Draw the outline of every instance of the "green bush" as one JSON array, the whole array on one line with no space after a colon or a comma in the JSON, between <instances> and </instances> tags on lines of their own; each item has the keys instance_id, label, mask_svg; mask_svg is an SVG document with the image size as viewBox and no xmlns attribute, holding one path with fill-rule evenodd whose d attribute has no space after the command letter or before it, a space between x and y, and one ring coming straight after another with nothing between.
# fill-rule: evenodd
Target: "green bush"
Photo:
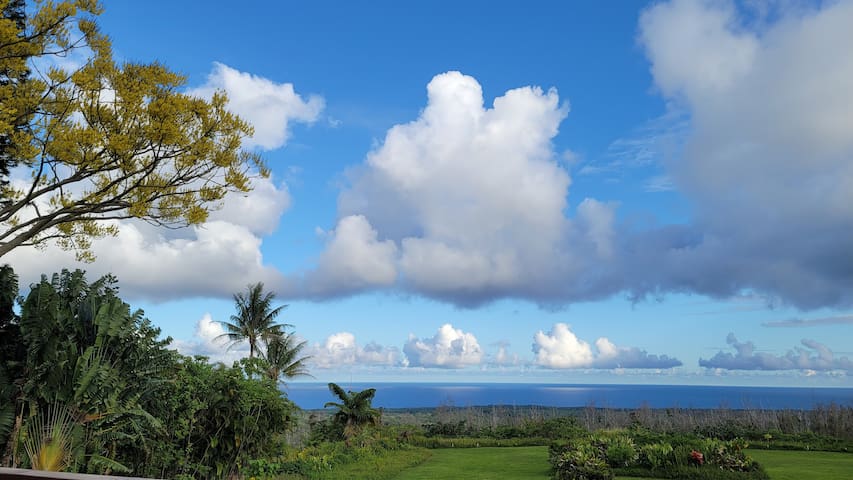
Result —
<instances>
[{"instance_id":1,"label":"green bush","mask_svg":"<svg viewBox=\"0 0 853 480\"><path fill-rule=\"evenodd\" d=\"M707 462L720 468L721 469L735 471L748 471L754 466L755 462L748 456L743 451L749 444L742 439L736 438L728 442L720 441L708 441L706 445L705 456Z\"/></svg>"},{"instance_id":2,"label":"green bush","mask_svg":"<svg viewBox=\"0 0 853 480\"><path fill-rule=\"evenodd\" d=\"M559 417L543 420L529 420L525 422L521 430L524 437L536 437L554 440L562 438L576 438L587 434L588 432L578 424L577 419L573 417Z\"/></svg>"},{"instance_id":3,"label":"green bush","mask_svg":"<svg viewBox=\"0 0 853 480\"><path fill-rule=\"evenodd\" d=\"M665 467L675 466L674 448L669 443L661 442L640 446L640 463L651 470L656 470Z\"/></svg>"},{"instance_id":4,"label":"green bush","mask_svg":"<svg viewBox=\"0 0 853 480\"><path fill-rule=\"evenodd\" d=\"M424 433L427 437L452 437L457 438L467 436L475 436L478 432L469 426L465 420L462 420L454 423L446 422L429 423L422 425Z\"/></svg>"},{"instance_id":5,"label":"green bush","mask_svg":"<svg viewBox=\"0 0 853 480\"><path fill-rule=\"evenodd\" d=\"M689 465L691 457L691 452L695 449L689 445L683 444L678 444L673 447L673 455L674 465L677 467L686 467Z\"/></svg>"},{"instance_id":6,"label":"green bush","mask_svg":"<svg viewBox=\"0 0 853 480\"><path fill-rule=\"evenodd\" d=\"M366 470L371 472L370 478L391 478L387 475L394 475L394 467L398 470L419 462L428 456L425 450L397 442L383 429L372 429L349 439L348 445L345 441L324 442L297 450L290 450L280 457L272 460L261 459L248 462L241 471L242 478L268 479L277 478L288 478L287 475L297 475L301 478L315 480L333 478L367 478ZM354 472L359 472L357 477L350 477Z\"/></svg>"},{"instance_id":7,"label":"green bush","mask_svg":"<svg viewBox=\"0 0 853 480\"><path fill-rule=\"evenodd\" d=\"M638 460L639 456L636 447L632 438L626 435L621 435L612 438L607 441L605 449L605 456L608 464L613 467L626 467L634 465Z\"/></svg>"},{"instance_id":8,"label":"green bush","mask_svg":"<svg viewBox=\"0 0 853 480\"><path fill-rule=\"evenodd\" d=\"M551 443L549 450L549 459L557 479L578 479L611 478L613 474L626 476L710 480L763 480L768 478L763 469L743 451L748 445L746 441L738 438L728 441L684 435L654 435L642 434L643 440L671 438L680 442L676 444L663 440L637 445L632 430L610 430L596 432L583 438Z\"/></svg>"},{"instance_id":9,"label":"green bush","mask_svg":"<svg viewBox=\"0 0 853 480\"><path fill-rule=\"evenodd\" d=\"M569 450L562 453L556 457L554 467L555 479L560 480L609 480L613 478L613 472L608 465L606 461L602 458L600 449L589 443L579 443Z\"/></svg>"},{"instance_id":10,"label":"green bush","mask_svg":"<svg viewBox=\"0 0 853 480\"><path fill-rule=\"evenodd\" d=\"M164 339L141 310L134 310L120 298L116 279L109 275L90 283L83 272L64 270L33 285L22 303L13 338L0 335L0 353L16 355L0 358L0 369L15 390L0 388L0 417L10 407L32 413L21 419L23 431L57 407L75 413L73 431L86 430L74 447L69 471L101 474L126 472L138 477L177 478L226 477L250 460L279 453L286 433L292 428L296 405L283 397L275 381L257 374L259 360L239 362L231 367L211 364L204 357L186 357L169 348L171 339ZM7 278L10 271L0 269L0 284L9 283ZM8 349L7 340L19 342L15 349ZM0 308L0 316L9 315Z\"/></svg>"}]
</instances>

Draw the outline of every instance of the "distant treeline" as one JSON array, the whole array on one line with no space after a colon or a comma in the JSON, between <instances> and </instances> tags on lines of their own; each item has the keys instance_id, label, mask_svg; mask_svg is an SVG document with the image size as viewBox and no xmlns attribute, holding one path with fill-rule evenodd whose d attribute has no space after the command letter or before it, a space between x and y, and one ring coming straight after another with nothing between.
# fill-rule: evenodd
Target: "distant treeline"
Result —
<instances>
[{"instance_id":1,"label":"distant treeline","mask_svg":"<svg viewBox=\"0 0 853 480\"><path fill-rule=\"evenodd\" d=\"M708 409L665 408L614 409L591 406L576 408L530 406L481 406L463 407L441 406L436 408L396 409L383 409L383 423L390 425L407 425L422 428L425 433L451 437L504 436L520 436L524 430L536 430L537 436L543 432L537 425L560 419L569 419L571 424L589 431L637 427L659 432L680 433L695 433L720 439L745 438L765 441L767 434L771 437L813 435L853 442L853 407L834 404L816 406L810 410L730 409L726 408ZM323 416L323 411L310 411L306 415Z\"/></svg>"}]
</instances>

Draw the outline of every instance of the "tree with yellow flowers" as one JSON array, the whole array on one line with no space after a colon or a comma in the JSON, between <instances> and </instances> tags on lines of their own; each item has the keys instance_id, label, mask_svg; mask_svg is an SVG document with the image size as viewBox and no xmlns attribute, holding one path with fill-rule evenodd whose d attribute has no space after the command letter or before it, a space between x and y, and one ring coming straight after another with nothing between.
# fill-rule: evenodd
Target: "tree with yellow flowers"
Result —
<instances>
[{"instance_id":1,"label":"tree with yellow flowers","mask_svg":"<svg viewBox=\"0 0 853 480\"><path fill-rule=\"evenodd\" d=\"M137 218L159 226L176 227L202 223L228 192L250 190L252 176L269 174L260 157L241 149L242 140L252 134L252 127L226 109L226 97L221 92L208 101L181 93L186 78L157 63L117 63L112 56L109 38L98 31L96 20L101 8L96 0L39 1L31 17L23 19L22 0L0 0L0 153L0 258L17 247L55 241L59 246L76 251L79 260L92 260L91 239L117 233L113 219ZM55 58L83 48L90 53L84 65L72 70L60 67Z\"/></svg>"}]
</instances>

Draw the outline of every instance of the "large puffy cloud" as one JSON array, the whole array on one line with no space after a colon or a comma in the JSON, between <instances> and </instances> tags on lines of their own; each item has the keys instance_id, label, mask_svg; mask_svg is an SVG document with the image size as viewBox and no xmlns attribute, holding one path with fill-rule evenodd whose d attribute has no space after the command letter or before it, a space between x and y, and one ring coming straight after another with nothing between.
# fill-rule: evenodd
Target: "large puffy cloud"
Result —
<instances>
[{"instance_id":1,"label":"large puffy cloud","mask_svg":"<svg viewBox=\"0 0 853 480\"><path fill-rule=\"evenodd\" d=\"M252 191L245 193L237 192L228 194L219 209L213 211L209 216L209 221L223 221L231 224L243 226L256 235L267 235L273 233L278 226L280 217L291 206L291 199L287 185L283 182L277 185L270 178L259 178L254 180Z\"/></svg>"},{"instance_id":2,"label":"large puffy cloud","mask_svg":"<svg viewBox=\"0 0 853 480\"><path fill-rule=\"evenodd\" d=\"M793 8L789 2L778 2L772 15L762 17L738 9L734 2L676 0L657 4L645 11L640 22L640 40L650 60L655 83L670 102L690 114L690 130L682 155L665 164L674 185L691 200L696 214L692 227L664 229L631 239L634 250L643 253L629 260L630 287L640 294L653 290L686 290L725 297L744 289L761 291L802 308L853 305L853 260L848 251L853 239L853 132L849 112L853 110L853 57L839 45L853 45L853 2L826 2L817 7Z\"/></svg>"},{"instance_id":3,"label":"large puffy cloud","mask_svg":"<svg viewBox=\"0 0 853 480\"><path fill-rule=\"evenodd\" d=\"M558 163L551 144L567 111L555 92L528 87L508 91L486 108L478 81L454 71L436 76L428 86L428 102L417 120L391 128L384 139L350 175L351 186L339 196L339 221L333 245L344 240L347 223L358 217L365 228L352 230L354 245L386 246L368 249L358 263L384 266L380 269L337 268L329 262L293 281L295 295L333 296L371 289L393 287L470 307L499 298L523 298L547 305L599 299L625 290L635 299L672 292L691 292L724 298L750 291L804 309L853 305L853 258L847 253L853 241L853 131L848 113L853 109L853 57L838 45L853 44L853 2L828 2L805 7L797 2L776 2L766 16L730 1L674 0L652 4L640 17L639 40L651 64L655 85L666 100L679 127L667 130L683 138L667 143L678 147L663 157L663 168L646 188L678 190L689 202L692 217L687 224L660 226L643 222L615 223L616 205L586 198L568 202L570 176Z\"/></svg>"},{"instance_id":4,"label":"large puffy cloud","mask_svg":"<svg viewBox=\"0 0 853 480\"><path fill-rule=\"evenodd\" d=\"M660 356L649 354L645 351L635 347L618 347L605 337L601 337L595 341L595 349L587 342L577 337L571 330L569 326L563 323L556 323L548 333L540 331L535 334L532 349L535 355L535 364L547 368L556 369L589 368L607 369L616 368L646 368L661 369L670 368L682 365L681 361L664 355Z\"/></svg>"},{"instance_id":5,"label":"large puffy cloud","mask_svg":"<svg viewBox=\"0 0 853 480\"><path fill-rule=\"evenodd\" d=\"M424 295L468 306L507 296L528 298L543 303L561 303L571 299L599 297L618 291L612 271L601 265L614 255L613 206L589 198L576 205L574 218L565 217L570 176L558 163L551 143L568 111L554 90L545 91L534 87L516 88L495 99L491 108L485 107L481 87L475 79L455 71L435 76L428 86L428 103L416 121L391 127L382 143L368 154L364 164L350 173L351 186L339 196L339 221L316 270L306 273L294 282L294 295L331 296L394 285Z\"/></svg>"},{"instance_id":6,"label":"large puffy cloud","mask_svg":"<svg viewBox=\"0 0 853 480\"><path fill-rule=\"evenodd\" d=\"M189 340L181 339L175 339L172 345L182 354L191 356L199 355L208 357L211 361L224 363L229 365L238 360L247 357L249 352L248 344L229 345L225 339L220 337L225 331L221 324L213 319L209 313L205 313L201 319L197 322L193 337Z\"/></svg>"},{"instance_id":7,"label":"large puffy cloud","mask_svg":"<svg viewBox=\"0 0 853 480\"><path fill-rule=\"evenodd\" d=\"M86 270L91 278L109 273L118 276L124 298L160 301L189 297L230 296L233 292L242 290L249 281L262 281L270 288L275 290L283 284L284 279L276 269L264 264L261 252L262 235L275 229L282 214L289 205L290 199L285 186L278 187L270 179L259 179L254 190L246 194L230 194L224 199L225 208L213 214L209 222L195 227L178 230L162 230L139 221L111 221L118 229L118 236L96 239L91 247L98 257L93 264L78 263L73 253L52 247L41 250L29 247L19 247L3 257L3 261L13 265L24 286L37 280L41 274L48 274L59 268L80 268ZM243 214L234 209L240 206L254 210Z\"/></svg>"},{"instance_id":8,"label":"large puffy cloud","mask_svg":"<svg viewBox=\"0 0 853 480\"><path fill-rule=\"evenodd\" d=\"M398 249L392 240L377 240L378 234L365 217L360 215L342 217L334 231L328 233L326 247L319 259L316 269L309 272L301 280L301 290L304 295L315 298L321 298L335 294L352 293L379 286L386 286L394 283L397 276L396 258Z\"/></svg>"},{"instance_id":9,"label":"large puffy cloud","mask_svg":"<svg viewBox=\"0 0 853 480\"><path fill-rule=\"evenodd\" d=\"M247 146L254 146L269 150L283 146L289 138L289 125L295 122L312 123L317 120L324 107L324 98L314 95L305 99L297 93L292 83L277 83L271 80L248 73L239 71L229 66L216 62L204 85L192 90L188 93L205 98L210 98L217 91L224 91L228 97L228 108L254 127L254 135L246 141Z\"/></svg>"},{"instance_id":10,"label":"large puffy cloud","mask_svg":"<svg viewBox=\"0 0 853 480\"><path fill-rule=\"evenodd\" d=\"M840 370L853 371L853 362L846 356L838 357L826 346L813 340L805 339L801 341L803 347L798 347L781 355L775 355L765 352L757 352L753 342L739 342L732 332L727 337L727 343L735 350L735 354L720 351L710 359L699 359L699 365L708 368L735 370L798 370L819 371Z\"/></svg>"},{"instance_id":11,"label":"large puffy cloud","mask_svg":"<svg viewBox=\"0 0 853 480\"><path fill-rule=\"evenodd\" d=\"M549 368L568 368L587 367L592 364L594 357L590 344L578 338L570 329L568 325L561 323L554 325L551 331L547 333L540 331L534 335L533 351L536 356L535 363Z\"/></svg>"},{"instance_id":12,"label":"large puffy cloud","mask_svg":"<svg viewBox=\"0 0 853 480\"><path fill-rule=\"evenodd\" d=\"M323 369L338 368L351 365L360 366L400 366L403 362L402 356L398 348L382 346L374 342L362 346L357 343L354 334L347 332L340 332L328 336L322 344L315 344L306 352L310 356L309 363L313 366Z\"/></svg>"},{"instance_id":13,"label":"large puffy cloud","mask_svg":"<svg viewBox=\"0 0 853 480\"><path fill-rule=\"evenodd\" d=\"M432 338L421 339L412 335L404 346L403 350L407 357L409 366L416 367L461 368L468 366L481 364L484 354L475 336L454 327L450 324L444 324Z\"/></svg>"}]
</instances>

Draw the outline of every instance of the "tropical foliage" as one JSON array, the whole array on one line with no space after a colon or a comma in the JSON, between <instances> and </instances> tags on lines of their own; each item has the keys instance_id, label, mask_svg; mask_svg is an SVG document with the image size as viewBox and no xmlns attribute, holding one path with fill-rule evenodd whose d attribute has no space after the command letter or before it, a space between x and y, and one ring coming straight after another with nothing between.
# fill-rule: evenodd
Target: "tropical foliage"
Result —
<instances>
[{"instance_id":1,"label":"tropical foliage","mask_svg":"<svg viewBox=\"0 0 853 480\"><path fill-rule=\"evenodd\" d=\"M371 388L358 392L346 391L334 383L328 383L329 389L341 402L327 402L324 407L334 407L338 409L332 416L333 425L339 427L344 438L348 439L357 434L366 426L370 425L375 426L379 424L381 419L381 411L372 407L372 402L377 389Z\"/></svg>"},{"instance_id":2,"label":"tropical foliage","mask_svg":"<svg viewBox=\"0 0 853 480\"><path fill-rule=\"evenodd\" d=\"M288 306L284 305L273 308L275 294L271 292L264 292L264 285L262 282L248 285L246 293L238 293L234 295L235 308L238 312L230 317L230 322L219 322L226 331L219 337L226 339L232 347L245 341L250 345L249 358L253 358L261 345L269 345L272 340L279 339L285 335L284 329L292 325L275 323L275 318Z\"/></svg>"},{"instance_id":3,"label":"tropical foliage","mask_svg":"<svg viewBox=\"0 0 853 480\"><path fill-rule=\"evenodd\" d=\"M292 333L288 333L271 339L267 347L265 358L268 366L266 372L268 377L273 381L277 381L283 378L288 379L301 376L310 376L306 362L310 357L301 355L307 344L307 341L301 341Z\"/></svg>"},{"instance_id":4,"label":"tropical foliage","mask_svg":"<svg viewBox=\"0 0 853 480\"><path fill-rule=\"evenodd\" d=\"M21 338L18 318L13 309L18 290L18 279L11 267L4 265L0 267L0 361L0 405L0 460L6 456L3 448L6 444L6 440L13 429L15 417L15 398L17 398L17 387L11 380L20 378L22 374L23 359L25 355Z\"/></svg>"},{"instance_id":5,"label":"tropical foliage","mask_svg":"<svg viewBox=\"0 0 853 480\"><path fill-rule=\"evenodd\" d=\"M291 427L294 405L281 395L275 382L260 374L254 361L246 360L232 367L209 364L204 357L188 358L168 348L171 339L160 339L160 330L153 327L140 310L133 310L119 298L116 280L108 276L88 284L82 271L64 271L33 285L21 305L21 316L5 320L2 329L19 333L21 349L3 348L0 372L0 436L5 450L4 465L96 473L131 473L136 476L167 478L184 475L196 478L223 478L251 458L270 454L280 448L283 436ZM4 298L17 296L15 276L10 270L0 270Z\"/></svg>"},{"instance_id":6,"label":"tropical foliage","mask_svg":"<svg viewBox=\"0 0 853 480\"><path fill-rule=\"evenodd\" d=\"M714 439L683 436L637 446L631 431L601 431L554 444L550 447L550 459L556 480L589 480L614 478L613 474L661 478L700 479L752 479L759 480L768 478L764 470L745 453L747 443L740 439L725 441Z\"/></svg>"}]
</instances>

